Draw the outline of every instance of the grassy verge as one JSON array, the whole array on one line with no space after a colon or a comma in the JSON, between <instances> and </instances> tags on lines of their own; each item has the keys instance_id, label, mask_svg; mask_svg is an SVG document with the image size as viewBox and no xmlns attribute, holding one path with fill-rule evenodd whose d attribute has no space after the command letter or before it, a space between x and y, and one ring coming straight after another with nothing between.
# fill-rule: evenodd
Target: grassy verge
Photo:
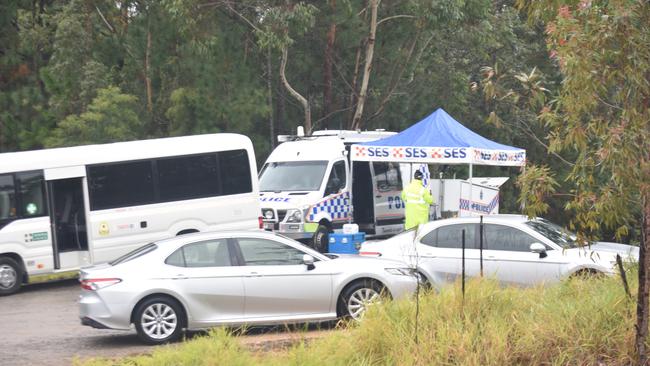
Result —
<instances>
[{"instance_id":1,"label":"grassy verge","mask_svg":"<svg viewBox=\"0 0 650 366\"><path fill-rule=\"evenodd\" d=\"M360 325L347 327L326 337L270 353L253 353L241 346L237 339L222 329L214 331L208 336L157 350L150 355L113 360L100 359L88 361L89 365L397 365L600 365L624 365L633 363L634 357L633 341L634 335L635 301L626 297L619 277L576 279L554 286L525 289L500 287L492 281L482 280L470 281L464 299L458 286L450 286L437 293L423 294L420 299L417 343L415 336L415 302L410 300L390 302L373 307ZM630 274L628 278L635 279L636 274ZM630 283L631 288L636 288L636 283Z\"/></svg>"}]
</instances>

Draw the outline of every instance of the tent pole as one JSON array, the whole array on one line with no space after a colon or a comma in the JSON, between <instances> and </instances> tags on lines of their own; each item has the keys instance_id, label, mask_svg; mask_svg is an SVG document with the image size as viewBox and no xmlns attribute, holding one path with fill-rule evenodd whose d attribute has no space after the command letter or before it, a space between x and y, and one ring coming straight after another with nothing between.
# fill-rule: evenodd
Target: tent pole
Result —
<instances>
[{"instance_id":1,"label":"tent pole","mask_svg":"<svg viewBox=\"0 0 650 366\"><path fill-rule=\"evenodd\" d=\"M523 201L522 199L521 210L523 214L526 208L526 198L525 195ZM522 168L522 175L524 175L525 177L526 169L526 165L524 161L524 164Z\"/></svg>"},{"instance_id":2,"label":"tent pole","mask_svg":"<svg viewBox=\"0 0 650 366\"><path fill-rule=\"evenodd\" d=\"M473 185L472 181L473 173L473 164L470 160L469 169L469 181L470 185L469 200L469 210L471 216L471 214L472 198Z\"/></svg>"},{"instance_id":3,"label":"tent pole","mask_svg":"<svg viewBox=\"0 0 650 366\"><path fill-rule=\"evenodd\" d=\"M354 161L350 155L350 169L349 178L350 182L349 189L348 213L348 224L351 224L353 219L353 207L352 203L353 195L353 180L354 182L353 175L353 171Z\"/></svg>"}]
</instances>

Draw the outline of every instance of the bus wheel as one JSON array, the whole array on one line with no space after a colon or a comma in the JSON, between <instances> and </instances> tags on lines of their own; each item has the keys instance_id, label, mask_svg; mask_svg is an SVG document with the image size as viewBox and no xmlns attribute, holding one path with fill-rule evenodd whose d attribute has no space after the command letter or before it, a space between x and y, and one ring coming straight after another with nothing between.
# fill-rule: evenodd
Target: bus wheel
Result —
<instances>
[{"instance_id":1,"label":"bus wheel","mask_svg":"<svg viewBox=\"0 0 650 366\"><path fill-rule=\"evenodd\" d=\"M313 237L313 246L317 251L321 253L325 253L328 251L329 235L329 229L326 225L320 224L319 225Z\"/></svg>"},{"instance_id":2,"label":"bus wheel","mask_svg":"<svg viewBox=\"0 0 650 366\"><path fill-rule=\"evenodd\" d=\"M18 291L21 286L23 275L23 270L21 266L13 259L9 257L0 257L0 296L9 295L14 293Z\"/></svg>"}]
</instances>

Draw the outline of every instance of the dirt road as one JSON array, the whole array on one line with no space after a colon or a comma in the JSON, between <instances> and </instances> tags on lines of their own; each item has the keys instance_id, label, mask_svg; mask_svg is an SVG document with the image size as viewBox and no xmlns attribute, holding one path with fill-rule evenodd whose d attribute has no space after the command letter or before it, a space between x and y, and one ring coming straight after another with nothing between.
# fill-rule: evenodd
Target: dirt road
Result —
<instances>
[{"instance_id":1,"label":"dirt road","mask_svg":"<svg viewBox=\"0 0 650 366\"><path fill-rule=\"evenodd\" d=\"M70 365L75 358L84 359L91 357L118 357L151 352L155 347L145 346L140 343L134 331L129 332L106 330L99 330L79 325L77 300L79 292L79 285L76 279L58 282L28 286L16 295L0 298L0 362L1 366L20 365L46 365L51 366ZM295 339L318 337L326 331L314 331L306 334L302 332L293 334L282 330L262 330L240 337L243 343L255 349L266 348L275 344L285 345Z\"/></svg>"}]
</instances>

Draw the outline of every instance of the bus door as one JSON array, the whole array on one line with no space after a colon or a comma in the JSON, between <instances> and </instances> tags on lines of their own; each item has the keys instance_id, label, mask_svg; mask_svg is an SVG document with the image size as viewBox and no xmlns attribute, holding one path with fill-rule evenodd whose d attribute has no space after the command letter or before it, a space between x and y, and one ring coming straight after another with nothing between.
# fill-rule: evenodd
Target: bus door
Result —
<instances>
[{"instance_id":1,"label":"bus door","mask_svg":"<svg viewBox=\"0 0 650 366\"><path fill-rule=\"evenodd\" d=\"M388 234L394 234L402 231L404 220L404 204L401 198L402 184L399 164L392 162L372 162L372 178L374 198L375 226L377 235Z\"/></svg>"},{"instance_id":2,"label":"bus door","mask_svg":"<svg viewBox=\"0 0 650 366\"><path fill-rule=\"evenodd\" d=\"M50 219L55 270L66 270L80 267L91 263L89 252L87 229L85 196L83 187L85 177L77 177L54 179L50 180L49 178L58 178L56 173L46 170L47 192L50 210Z\"/></svg>"}]
</instances>

